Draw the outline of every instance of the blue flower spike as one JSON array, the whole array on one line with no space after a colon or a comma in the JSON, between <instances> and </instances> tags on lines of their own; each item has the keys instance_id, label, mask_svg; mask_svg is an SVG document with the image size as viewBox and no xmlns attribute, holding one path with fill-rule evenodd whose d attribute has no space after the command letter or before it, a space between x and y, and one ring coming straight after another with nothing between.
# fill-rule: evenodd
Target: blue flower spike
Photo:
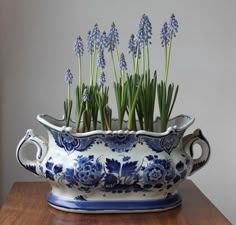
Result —
<instances>
[{"instance_id":1,"label":"blue flower spike","mask_svg":"<svg viewBox=\"0 0 236 225\"><path fill-rule=\"evenodd\" d=\"M162 47L163 47L167 46L170 40L169 33L168 23L166 22L165 22L161 30L161 38L160 36L161 40L161 43Z\"/></svg>"},{"instance_id":2,"label":"blue flower spike","mask_svg":"<svg viewBox=\"0 0 236 225\"><path fill-rule=\"evenodd\" d=\"M118 31L114 22L113 22L111 26L110 31L108 35L109 43L109 47L108 51L114 51L114 50L117 44L118 46L119 42L119 35Z\"/></svg>"},{"instance_id":3,"label":"blue flower spike","mask_svg":"<svg viewBox=\"0 0 236 225\"><path fill-rule=\"evenodd\" d=\"M175 38L176 37L176 33L178 32L179 25L177 20L176 19L174 14L172 14L170 18L169 25L168 23L169 28L169 32L172 37L172 34Z\"/></svg>"},{"instance_id":4,"label":"blue flower spike","mask_svg":"<svg viewBox=\"0 0 236 225\"><path fill-rule=\"evenodd\" d=\"M109 46L109 40L108 36L107 36L105 31L104 31L101 36L100 38L99 47L99 48L103 50Z\"/></svg>"},{"instance_id":5,"label":"blue flower spike","mask_svg":"<svg viewBox=\"0 0 236 225\"><path fill-rule=\"evenodd\" d=\"M152 35L152 26L150 21L147 15L143 14L143 16L141 18L139 25L139 27L137 35L137 39L141 47L142 46L149 44L147 43L151 44L150 40Z\"/></svg>"},{"instance_id":6,"label":"blue flower spike","mask_svg":"<svg viewBox=\"0 0 236 225\"><path fill-rule=\"evenodd\" d=\"M94 44L91 37L91 31L92 30L88 31L87 42L87 49L90 54L92 54L94 49L93 44Z\"/></svg>"},{"instance_id":7,"label":"blue flower spike","mask_svg":"<svg viewBox=\"0 0 236 225\"><path fill-rule=\"evenodd\" d=\"M133 56L135 56L136 47L135 44L135 35L133 34L131 34L128 44L129 53L132 53Z\"/></svg>"},{"instance_id":8,"label":"blue flower spike","mask_svg":"<svg viewBox=\"0 0 236 225\"><path fill-rule=\"evenodd\" d=\"M84 52L84 48L82 40L82 38L80 36L75 40L74 45L74 52L76 56L81 56L79 57L83 56Z\"/></svg>"},{"instance_id":9,"label":"blue flower spike","mask_svg":"<svg viewBox=\"0 0 236 225\"><path fill-rule=\"evenodd\" d=\"M73 76L70 69L67 69L65 76L65 80L68 84L72 84L73 78Z\"/></svg>"},{"instance_id":10,"label":"blue flower spike","mask_svg":"<svg viewBox=\"0 0 236 225\"><path fill-rule=\"evenodd\" d=\"M124 53L121 53L120 58L119 66L121 71L123 71L127 70L127 64L125 58Z\"/></svg>"},{"instance_id":11,"label":"blue flower spike","mask_svg":"<svg viewBox=\"0 0 236 225\"><path fill-rule=\"evenodd\" d=\"M104 50L103 49L99 51L99 55L97 63L99 68L104 69L106 64L105 61L104 54Z\"/></svg>"},{"instance_id":12,"label":"blue flower spike","mask_svg":"<svg viewBox=\"0 0 236 225\"><path fill-rule=\"evenodd\" d=\"M129 40L128 45L129 53L132 53L132 55L135 59L137 53L137 49L139 54L138 56L140 59L141 55L141 51L139 46L139 42L133 33L132 35L131 33L131 36Z\"/></svg>"},{"instance_id":13,"label":"blue flower spike","mask_svg":"<svg viewBox=\"0 0 236 225\"><path fill-rule=\"evenodd\" d=\"M165 22L161 30L161 43L162 47L163 47L167 46L174 36L175 37L176 37L176 33L178 32L179 25L177 20L176 19L174 14L172 14L170 18L170 19L169 23Z\"/></svg>"},{"instance_id":14,"label":"blue flower spike","mask_svg":"<svg viewBox=\"0 0 236 225\"><path fill-rule=\"evenodd\" d=\"M88 52L91 54L94 52L94 48L96 48L97 49L99 45L101 36L100 31L100 30L97 24L95 24L93 28L88 32L87 43Z\"/></svg>"},{"instance_id":15,"label":"blue flower spike","mask_svg":"<svg viewBox=\"0 0 236 225\"><path fill-rule=\"evenodd\" d=\"M106 77L104 72L103 71L98 79L98 82L100 86L104 86L106 82Z\"/></svg>"}]
</instances>

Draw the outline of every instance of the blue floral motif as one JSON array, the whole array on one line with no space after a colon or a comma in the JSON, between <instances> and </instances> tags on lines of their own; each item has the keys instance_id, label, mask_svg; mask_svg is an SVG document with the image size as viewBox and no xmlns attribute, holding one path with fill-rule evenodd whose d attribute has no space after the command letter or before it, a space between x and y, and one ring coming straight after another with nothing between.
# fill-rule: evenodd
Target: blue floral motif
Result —
<instances>
[{"instance_id":1,"label":"blue floral motif","mask_svg":"<svg viewBox=\"0 0 236 225\"><path fill-rule=\"evenodd\" d=\"M129 161L130 157L125 158L125 156L122 161L123 162L119 162L118 160L111 158L113 159L106 158L105 169L105 175L103 179L102 178L103 186L103 190L107 192L118 193L134 191L138 191L142 190L142 187L138 184L137 183L140 178L138 174L139 170L140 172L141 166L137 169L137 161Z\"/></svg>"},{"instance_id":2,"label":"blue floral motif","mask_svg":"<svg viewBox=\"0 0 236 225\"><path fill-rule=\"evenodd\" d=\"M72 188L76 187L79 190L86 193L91 191L94 187L102 191L114 193L135 192L150 190L154 188L159 189L168 189L181 180L185 179L188 174L183 162L181 161L174 165L173 166L170 160L162 159L157 155L146 155L140 165L137 161L133 161L130 156L123 155L119 155L119 159L109 158L105 158L105 162L100 162L101 156L96 158L92 155L87 155L85 156L81 155L76 158L72 167L64 167L51 157L46 161L45 168L41 168L41 172L50 180L63 182L67 187Z\"/></svg>"},{"instance_id":3,"label":"blue floral motif","mask_svg":"<svg viewBox=\"0 0 236 225\"><path fill-rule=\"evenodd\" d=\"M161 183L163 184L170 180L174 177L174 171L171 166L171 162L168 160L162 159L158 159L155 157L153 157L153 161L151 156L147 156L148 161L149 159L149 164L144 169L143 173L144 177L144 183L146 184L155 185Z\"/></svg>"},{"instance_id":4,"label":"blue floral motif","mask_svg":"<svg viewBox=\"0 0 236 225\"><path fill-rule=\"evenodd\" d=\"M132 161L134 162L128 162L124 164L123 163L122 170L121 176L127 177L135 175L137 166L137 161Z\"/></svg>"},{"instance_id":5,"label":"blue floral motif","mask_svg":"<svg viewBox=\"0 0 236 225\"><path fill-rule=\"evenodd\" d=\"M48 158L45 164L45 167L40 168L42 174L43 174L49 179L53 181L61 182L69 188L78 188L78 190L84 193L91 192L95 186L97 190L113 193L117 193L138 192L155 189L165 190L172 188L174 184L186 178L188 172L185 163L182 159L175 164L169 159L162 159L157 151L155 154L150 153L145 156L142 161L135 161L130 155L122 152L129 152L137 143L139 141L155 147L159 152L173 147L177 142L179 137L176 133L172 133L167 136L161 138L157 137L136 136L135 134L125 134L117 135L110 134L102 135L93 135L86 137L74 137L68 133L61 133L51 130L57 144L66 150L69 149L71 154L75 150L82 152L88 150L89 146L95 143L99 145L103 143L113 151L118 153L116 158L84 154L75 153L74 162L70 167L63 167L61 161L58 161L52 157Z\"/></svg>"},{"instance_id":6,"label":"blue floral motif","mask_svg":"<svg viewBox=\"0 0 236 225\"><path fill-rule=\"evenodd\" d=\"M76 160L76 162L77 162L73 168L66 168L63 179L67 182L66 184L68 187L79 186L80 190L89 191L91 187L96 186L99 182L102 177L103 177L102 172L102 165L97 158L96 162L94 162L94 157L92 155L87 157L83 156L79 156Z\"/></svg>"},{"instance_id":7,"label":"blue floral motif","mask_svg":"<svg viewBox=\"0 0 236 225\"><path fill-rule=\"evenodd\" d=\"M154 184L158 183L163 180L164 174L165 176L165 171L163 167L161 166L153 165L149 165L151 166L146 167L144 171L144 176L145 174L144 179L145 183L150 184Z\"/></svg>"},{"instance_id":8,"label":"blue floral motif","mask_svg":"<svg viewBox=\"0 0 236 225\"><path fill-rule=\"evenodd\" d=\"M100 180L102 176L102 164L97 160L94 164L93 159L94 161L93 156L89 157L82 157L77 160L78 162L78 166L75 171L75 177L76 181L77 181L83 185L92 186L96 186Z\"/></svg>"},{"instance_id":9,"label":"blue floral motif","mask_svg":"<svg viewBox=\"0 0 236 225\"><path fill-rule=\"evenodd\" d=\"M168 136L163 137L160 141L160 145L163 150L170 154L173 148L175 148L178 142L178 137L176 133L171 133L173 134L169 134Z\"/></svg>"},{"instance_id":10,"label":"blue floral motif","mask_svg":"<svg viewBox=\"0 0 236 225\"><path fill-rule=\"evenodd\" d=\"M66 168L65 172L64 173L64 178L67 182L66 186L67 185L69 187L71 187L75 185L79 185L78 184L74 176L75 172L73 168Z\"/></svg>"},{"instance_id":11,"label":"blue floral motif","mask_svg":"<svg viewBox=\"0 0 236 225\"><path fill-rule=\"evenodd\" d=\"M163 151L163 150L160 145L160 138L148 137L143 137L144 142L148 145L149 149L150 148L157 153L159 153Z\"/></svg>"},{"instance_id":12,"label":"blue floral motif","mask_svg":"<svg viewBox=\"0 0 236 225\"><path fill-rule=\"evenodd\" d=\"M91 145L93 145L97 138L99 138L98 136L84 137L76 137L72 136L68 133L61 133L51 129L50 131L52 134L56 143L59 147L64 148L67 152L71 153L75 150L80 152L88 150Z\"/></svg>"},{"instance_id":13,"label":"blue floral motif","mask_svg":"<svg viewBox=\"0 0 236 225\"><path fill-rule=\"evenodd\" d=\"M116 160L107 158L106 161L106 167L109 173L118 173L120 172L121 164L121 163Z\"/></svg>"},{"instance_id":14,"label":"blue floral motif","mask_svg":"<svg viewBox=\"0 0 236 225\"><path fill-rule=\"evenodd\" d=\"M122 162L125 162L131 159L132 158L128 156L124 156L122 160L124 161Z\"/></svg>"},{"instance_id":15,"label":"blue floral motif","mask_svg":"<svg viewBox=\"0 0 236 225\"><path fill-rule=\"evenodd\" d=\"M55 164L53 158L51 157L47 160L46 164L46 168L45 173L46 178L47 178L53 181L57 178L57 175L60 176L60 174L63 170L63 168L62 164ZM41 168L41 172L43 173L43 168Z\"/></svg>"},{"instance_id":16,"label":"blue floral motif","mask_svg":"<svg viewBox=\"0 0 236 225\"><path fill-rule=\"evenodd\" d=\"M61 140L62 144L65 149L66 150L70 152L71 151L77 148L79 145L80 144L79 139L72 136L67 133L63 134L61 134Z\"/></svg>"},{"instance_id":17,"label":"blue floral motif","mask_svg":"<svg viewBox=\"0 0 236 225\"><path fill-rule=\"evenodd\" d=\"M134 134L127 134L113 135L108 134L103 140L106 146L108 146L113 151L121 153L122 152L127 152L133 148L137 143L137 139Z\"/></svg>"}]
</instances>

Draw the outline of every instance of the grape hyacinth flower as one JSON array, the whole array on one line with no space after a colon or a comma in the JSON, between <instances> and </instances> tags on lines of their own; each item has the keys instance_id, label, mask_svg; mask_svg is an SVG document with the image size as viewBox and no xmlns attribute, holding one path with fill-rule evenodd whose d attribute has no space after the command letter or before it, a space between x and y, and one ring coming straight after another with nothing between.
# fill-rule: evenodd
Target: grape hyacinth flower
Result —
<instances>
[{"instance_id":1,"label":"grape hyacinth flower","mask_svg":"<svg viewBox=\"0 0 236 225\"><path fill-rule=\"evenodd\" d=\"M136 47L135 46L135 38L134 34L131 34L128 44L129 53L130 53L134 54L132 55L135 56Z\"/></svg>"},{"instance_id":2,"label":"grape hyacinth flower","mask_svg":"<svg viewBox=\"0 0 236 225\"><path fill-rule=\"evenodd\" d=\"M167 46L170 40L169 32L169 28L167 22L165 22L161 30L161 38L160 36L161 40L161 44L163 48L164 47Z\"/></svg>"},{"instance_id":3,"label":"grape hyacinth flower","mask_svg":"<svg viewBox=\"0 0 236 225\"><path fill-rule=\"evenodd\" d=\"M124 54L125 53L121 53L119 65L121 71L122 69L123 71L127 70L127 65Z\"/></svg>"},{"instance_id":4,"label":"grape hyacinth flower","mask_svg":"<svg viewBox=\"0 0 236 225\"><path fill-rule=\"evenodd\" d=\"M178 33L179 24L178 26L178 21L176 19L174 14L172 14L168 25L169 29L169 32L172 37L172 34L175 38L176 36L177 31Z\"/></svg>"},{"instance_id":5,"label":"grape hyacinth flower","mask_svg":"<svg viewBox=\"0 0 236 225\"><path fill-rule=\"evenodd\" d=\"M67 69L65 76L65 80L68 84L68 89L67 98L64 102L64 112L65 114L66 126L69 126L69 123L71 114L72 102L70 94L70 85L71 85L73 80L73 76L70 70L71 69Z\"/></svg>"},{"instance_id":6,"label":"grape hyacinth flower","mask_svg":"<svg viewBox=\"0 0 236 225\"><path fill-rule=\"evenodd\" d=\"M104 85L106 82L106 77L104 72L103 71L98 79L98 81L99 85L104 86Z\"/></svg>"},{"instance_id":7,"label":"grape hyacinth flower","mask_svg":"<svg viewBox=\"0 0 236 225\"><path fill-rule=\"evenodd\" d=\"M73 78L73 76L70 69L67 69L67 71L65 75L65 80L69 85L72 84Z\"/></svg>"},{"instance_id":8,"label":"grape hyacinth flower","mask_svg":"<svg viewBox=\"0 0 236 225\"><path fill-rule=\"evenodd\" d=\"M135 59L137 53L137 49L139 53L138 55L138 59L139 58L141 57L141 53L138 40L136 39L134 34L131 34L130 41L129 39L128 45L129 53L132 53L132 55Z\"/></svg>"},{"instance_id":9,"label":"grape hyacinth flower","mask_svg":"<svg viewBox=\"0 0 236 225\"><path fill-rule=\"evenodd\" d=\"M88 32L87 43L88 52L91 54L94 52L94 48L97 48L99 44L100 40L100 36L101 36L99 28L97 24L95 24L91 31Z\"/></svg>"},{"instance_id":10,"label":"grape hyacinth flower","mask_svg":"<svg viewBox=\"0 0 236 225\"><path fill-rule=\"evenodd\" d=\"M104 50L100 50L99 52L99 56L98 59L97 64L99 68L104 69L106 64L105 61L104 54Z\"/></svg>"},{"instance_id":11,"label":"grape hyacinth flower","mask_svg":"<svg viewBox=\"0 0 236 225\"><path fill-rule=\"evenodd\" d=\"M104 31L101 36L100 39L99 44L99 48L103 50L108 47L109 43L109 38L107 36L105 31Z\"/></svg>"},{"instance_id":12,"label":"grape hyacinth flower","mask_svg":"<svg viewBox=\"0 0 236 225\"><path fill-rule=\"evenodd\" d=\"M140 25L139 25L142 29L143 27L144 34L145 44L149 43L148 42L148 40L150 45L152 43L149 40L151 39L152 33L152 26L150 21L147 15L143 14L143 15L140 21Z\"/></svg>"},{"instance_id":13,"label":"grape hyacinth flower","mask_svg":"<svg viewBox=\"0 0 236 225\"><path fill-rule=\"evenodd\" d=\"M111 26L110 31L108 35L109 41L109 47L108 51L114 51L115 48L118 43L119 45L119 35L118 31L114 22L113 22Z\"/></svg>"},{"instance_id":14,"label":"grape hyacinth flower","mask_svg":"<svg viewBox=\"0 0 236 225\"><path fill-rule=\"evenodd\" d=\"M144 27L143 26L139 26L138 33L136 35L136 39L139 46L142 47L145 45L146 41L145 32L144 31Z\"/></svg>"},{"instance_id":15,"label":"grape hyacinth flower","mask_svg":"<svg viewBox=\"0 0 236 225\"><path fill-rule=\"evenodd\" d=\"M147 15L143 14L143 15L140 21L139 26L138 32L137 35L137 39L141 47L142 46L149 44L147 43L151 44L151 42L149 40L151 39L152 31L152 26L150 21Z\"/></svg>"},{"instance_id":16,"label":"grape hyacinth flower","mask_svg":"<svg viewBox=\"0 0 236 225\"><path fill-rule=\"evenodd\" d=\"M88 31L87 40L87 49L90 54L92 54L92 53L94 49L94 45L93 47L94 44L91 37L91 30Z\"/></svg>"},{"instance_id":17,"label":"grape hyacinth flower","mask_svg":"<svg viewBox=\"0 0 236 225\"><path fill-rule=\"evenodd\" d=\"M167 46L174 36L175 38L178 31L179 26L174 14L172 14L170 18L170 19L169 23L165 22L161 30L161 37L162 43L161 41L162 47L163 47Z\"/></svg>"},{"instance_id":18,"label":"grape hyacinth flower","mask_svg":"<svg viewBox=\"0 0 236 225\"><path fill-rule=\"evenodd\" d=\"M82 38L80 36L75 40L74 45L74 52L76 56L83 56L84 50L83 41L82 43Z\"/></svg>"}]
</instances>

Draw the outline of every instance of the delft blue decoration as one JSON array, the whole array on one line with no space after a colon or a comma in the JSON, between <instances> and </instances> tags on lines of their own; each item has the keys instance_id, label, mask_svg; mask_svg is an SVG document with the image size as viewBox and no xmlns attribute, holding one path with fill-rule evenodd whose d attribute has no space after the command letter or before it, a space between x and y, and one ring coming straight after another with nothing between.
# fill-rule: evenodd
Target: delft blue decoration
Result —
<instances>
[{"instance_id":1,"label":"delft blue decoration","mask_svg":"<svg viewBox=\"0 0 236 225\"><path fill-rule=\"evenodd\" d=\"M129 157L125 156L119 161L113 158L107 158L104 164L101 163L99 157L95 159L96 158L92 155L87 156L78 156L74 163L73 167L64 167L60 164L56 164L51 156L46 163L46 168L45 172L41 166L41 172L45 174L46 178L55 181L57 180L64 183L67 187L72 188L77 186L80 191L91 192L94 187L97 187L100 191L115 193L140 192L154 188L162 188L163 186L168 184L170 188L175 183L187 176L187 171L182 161L179 161L176 165L176 171L174 168L170 160L163 159L159 159L158 155L148 155L143 159L143 163L138 166L138 161L131 161Z\"/></svg>"},{"instance_id":2,"label":"delft blue decoration","mask_svg":"<svg viewBox=\"0 0 236 225\"><path fill-rule=\"evenodd\" d=\"M66 167L58 163L51 157L47 160L45 170L41 166L41 171L49 180L61 182L70 188L77 187L81 192L88 193L96 188L104 192L117 193L140 192L154 189L158 189L162 190L164 186L168 189L172 187L176 183L187 176L187 171L186 164L180 161L174 166L170 159L160 158L156 153L165 152L170 155L172 149L176 147L183 133L178 134L173 132L166 136L158 137L152 137L147 135L125 134L119 134L93 135L85 137L77 137L65 132L60 132L50 129L51 134L52 134L57 145L65 150L69 155L75 151L82 152L74 160L73 166ZM113 152L119 153L119 159L105 157L105 161L101 162L102 155L98 157L91 154L83 156L82 151L88 151L94 144L98 145L103 144ZM153 154L144 156L141 164L137 161L126 155L122 155L122 153L127 153L133 150L137 144L145 144L153 150ZM86 200L86 197L81 195L76 198Z\"/></svg>"},{"instance_id":3,"label":"delft blue decoration","mask_svg":"<svg viewBox=\"0 0 236 225\"><path fill-rule=\"evenodd\" d=\"M152 136L144 135L145 136L141 135L139 136L143 143L144 142L150 148L157 153L159 153L163 151L168 152L166 153L170 154L174 148L178 145L179 141L183 134L184 133L175 133L173 132L166 136L160 137L162 138L157 138Z\"/></svg>"},{"instance_id":4,"label":"delft blue decoration","mask_svg":"<svg viewBox=\"0 0 236 225\"><path fill-rule=\"evenodd\" d=\"M80 151L84 151L88 149L96 140L97 137L91 137L77 138L73 136L68 133L63 132L59 132L52 129L49 129L49 130L52 134L56 143L59 147L63 148L69 153L73 152L75 150Z\"/></svg>"},{"instance_id":5,"label":"delft blue decoration","mask_svg":"<svg viewBox=\"0 0 236 225\"><path fill-rule=\"evenodd\" d=\"M34 135L33 131L29 130L19 143L17 149L17 159L24 168L51 181L52 189L48 196L48 201L50 205L65 211L82 212L125 212L138 210L143 211L155 211L166 210L178 206L181 202L181 198L177 192L178 184L204 165L208 161L210 153L210 148L209 144L199 129L188 135L183 137L186 128L192 124L193 118L182 115L177 118L182 121L183 126L179 128L174 127L164 134L153 134L149 132L142 131L134 132L125 131L113 132L96 131L83 134L70 132L67 128L57 129L56 125L49 125L54 119L45 115L41 115L37 118L49 131L49 141L48 143ZM36 160L32 160L22 153L28 144L34 144L37 149ZM202 149L202 154L200 158L196 160L193 159L193 145L198 142Z\"/></svg>"},{"instance_id":6,"label":"delft blue decoration","mask_svg":"<svg viewBox=\"0 0 236 225\"><path fill-rule=\"evenodd\" d=\"M149 160L149 164L144 169L144 182L147 184L156 185L164 183L169 181L174 178L175 174L175 172L173 169L169 160L160 159L159 160L157 155L151 156L152 155L145 157Z\"/></svg>"},{"instance_id":7,"label":"delft blue decoration","mask_svg":"<svg viewBox=\"0 0 236 225\"><path fill-rule=\"evenodd\" d=\"M172 149L176 147L178 143L179 142L178 137L176 133L172 133L168 135L169 136L163 137L160 141L160 145L161 149L165 150L166 152L170 153Z\"/></svg>"},{"instance_id":8,"label":"delft blue decoration","mask_svg":"<svg viewBox=\"0 0 236 225\"><path fill-rule=\"evenodd\" d=\"M118 134L120 135L107 134L103 139L104 143L105 141L105 146L107 146L113 151L120 152L127 152L131 149L136 145L138 141L137 137L133 134Z\"/></svg>"}]
</instances>

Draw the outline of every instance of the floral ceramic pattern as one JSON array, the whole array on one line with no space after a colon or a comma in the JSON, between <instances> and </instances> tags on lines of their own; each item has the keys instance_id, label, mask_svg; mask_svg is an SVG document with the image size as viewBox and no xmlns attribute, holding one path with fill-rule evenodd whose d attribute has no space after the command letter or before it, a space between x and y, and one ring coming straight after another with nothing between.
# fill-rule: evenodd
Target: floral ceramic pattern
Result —
<instances>
[{"instance_id":1,"label":"floral ceramic pattern","mask_svg":"<svg viewBox=\"0 0 236 225\"><path fill-rule=\"evenodd\" d=\"M180 116L178 124L184 124L179 128L171 128L168 132L161 134L157 134L141 131L136 132L122 131L107 132L101 131L91 132L84 134L70 132L69 128L56 129L56 126L48 125L53 118L43 115L39 120L50 131L49 135L48 142L34 135L33 131L29 130L17 146L17 159L24 168L51 181L52 190L48 197L48 202L55 207L76 212L83 211L99 211L104 212L111 210L127 212L131 209L138 210L163 210L179 205L181 200L177 193L177 188L179 183L202 166L208 161L210 152L209 144L202 134L200 130L197 130L182 139L185 129L194 121L191 118ZM30 158L23 151L28 144L34 144L37 149L35 161ZM202 156L198 159L192 159L193 148L192 147L195 143L199 143L202 149ZM45 117L49 120L46 124ZM188 121L180 122L184 119Z\"/></svg>"},{"instance_id":2,"label":"floral ceramic pattern","mask_svg":"<svg viewBox=\"0 0 236 225\"><path fill-rule=\"evenodd\" d=\"M178 137L176 133L172 133L170 134L166 137L163 137L160 142L160 145L162 149L169 153L170 153L173 148L175 148L178 142Z\"/></svg>"},{"instance_id":3,"label":"floral ceramic pattern","mask_svg":"<svg viewBox=\"0 0 236 225\"><path fill-rule=\"evenodd\" d=\"M104 142L105 146L109 147L112 151L121 153L124 152L128 152L135 147L137 143L145 143L150 148L157 153L164 151L170 154L172 150L176 147L178 143L180 138L182 137L182 133L178 134L176 133L172 133L166 136L160 137L153 137L146 135L124 134L119 134L113 135L115 134L97 135L93 135L86 137L77 137L73 136L69 133L63 132L58 132L54 130L50 129L55 141L58 146L65 149L69 153L75 151L85 151L89 149L95 142Z\"/></svg>"},{"instance_id":4,"label":"floral ceramic pattern","mask_svg":"<svg viewBox=\"0 0 236 225\"><path fill-rule=\"evenodd\" d=\"M79 138L75 137L68 133L64 132L58 132L54 130L50 129L50 131L52 134L56 143L59 147L63 148L69 153L73 152L75 150L79 151L83 151L88 150L88 149L96 140L97 136L93 136L89 137Z\"/></svg>"},{"instance_id":5,"label":"floral ceramic pattern","mask_svg":"<svg viewBox=\"0 0 236 225\"><path fill-rule=\"evenodd\" d=\"M65 168L61 165L55 163L51 157L47 160L45 172L42 167L40 172L44 173L47 178L53 181L57 180L64 183L70 188L76 187L81 191L90 192L95 187L100 190L106 192L118 193L129 192L137 192L155 188L170 188L175 183L187 176L187 171L182 161L178 161L174 169L173 164L170 160L163 159L159 159L158 155L148 155L142 160L142 164L138 165L138 161L131 161L129 157L123 156L121 161L113 158L106 158L104 163L100 162L100 157L96 158L92 155L87 156L80 156L76 159L73 167Z\"/></svg>"},{"instance_id":6,"label":"floral ceramic pattern","mask_svg":"<svg viewBox=\"0 0 236 225\"><path fill-rule=\"evenodd\" d=\"M106 146L111 147L109 148L113 151L120 152L127 152L135 146L138 140L134 134L128 134L110 135L111 134L107 135L106 136L103 140L104 141Z\"/></svg>"},{"instance_id":7,"label":"floral ceramic pattern","mask_svg":"<svg viewBox=\"0 0 236 225\"><path fill-rule=\"evenodd\" d=\"M159 160L157 155L151 156L153 155L150 155L146 157L149 161L149 162L145 168L144 171L144 182L147 184L155 185L158 184L162 184L167 182L174 178L175 174L175 171L171 165L171 160L160 159Z\"/></svg>"}]
</instances>

